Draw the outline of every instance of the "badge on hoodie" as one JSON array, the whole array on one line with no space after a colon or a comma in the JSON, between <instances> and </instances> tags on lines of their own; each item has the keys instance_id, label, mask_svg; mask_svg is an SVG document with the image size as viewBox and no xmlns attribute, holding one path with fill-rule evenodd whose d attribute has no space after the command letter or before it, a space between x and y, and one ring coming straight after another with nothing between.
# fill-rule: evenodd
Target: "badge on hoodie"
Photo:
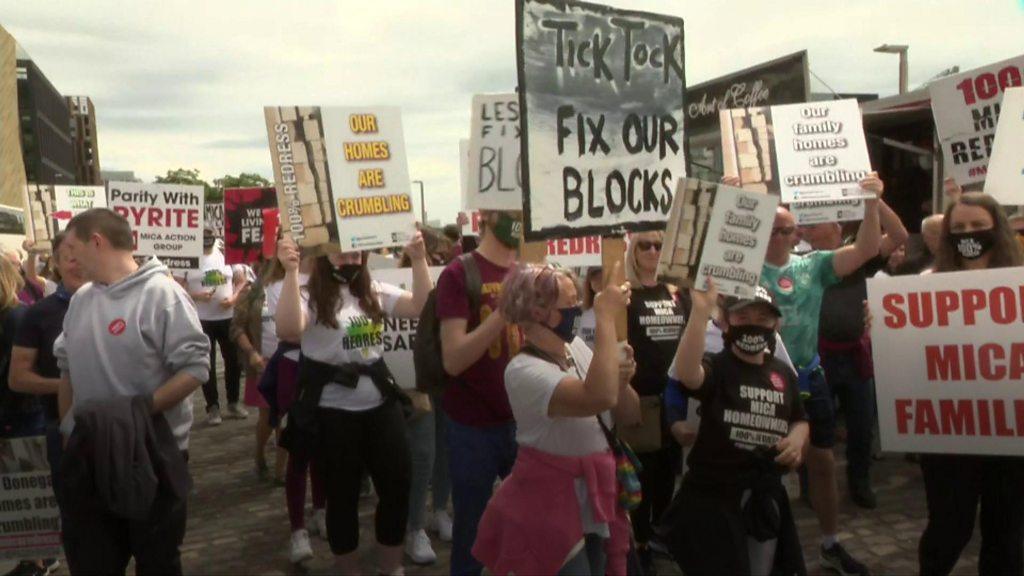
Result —
<instances>
[{"instance_id":1,"label":"badge on hoodie","mask_svg":"<svg viewBox=\"0 0 1024 576\"><path fill-rule=\"evenodd\" d=\"M117 336L121 334L125 331L126 327L126 322L122 319L119 318L110 323L108 327L108 330L111 335Z\"/></svg>"}]
</instances>

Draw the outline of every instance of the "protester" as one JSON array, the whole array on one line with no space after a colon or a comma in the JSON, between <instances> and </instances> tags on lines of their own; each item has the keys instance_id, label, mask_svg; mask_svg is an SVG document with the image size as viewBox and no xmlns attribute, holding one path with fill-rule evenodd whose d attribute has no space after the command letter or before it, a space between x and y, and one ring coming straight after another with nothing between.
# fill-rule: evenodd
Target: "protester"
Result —
<instances>
[{"instance_id":1,"label":"protester","mask_svg":"<svg viewBox=\"0 0 1024 576\"><path fill-rule=\"evenodd\" d=\"M787 209L779 208L774 221L760 282L773 296L785 319L780 332L798 372L801 395L804 399L804 410L810 424L810 448L806 460L811 501L823 534L820 549L822 563L846 574L868 574L867 567L849 555L838 541L839 500L833 449L835 442L835 415L832 397L818 354L818 335L822 299L826 288L840 282L841 278L856 272L865 263L879 254L880 236L878 197L883 193L883 182L873 173L859 182L861 189L877 197L865 201L865 217L858 230L855 243L833 251L814 251L801 257L790 253L798 238L795 218Z\"/></svg>"},{"instance_id":2,"label":"protester","mask_svg":"<svg viewBox=\"0 0 1024 576\"><path fill-rule=\"evenodd\" d=\"M805 574L806 570L788 498L780 474L800 466L809 430L800 400L796 374L769 352L782 316L768 292L761 287L754 298L731 298L721 319L727 349L705 358L705 327L718 303L717 289L710 281L706 291L691 290L692 315L677 350L676 374L685 391L701 401L702 416L696 441L688 460L689 469L681 489L665 519L669 527L669 549L685 574Z\"/></svg>"},{"instance_id":3,"label":"protester","mask_svg":"<svg viewBox=\"0 0 1024 576\"><path fill-rule=\"evenodd\" d=\"M596 322L596 314L593 306L596 295L601 291L603 284L603 271L601 267L592 267L587 270L582 283L583 296L582 301L582 311L577 334L589 348L593 349L595 340Z\"/></svg>"},{"instance_id":4,"label":"protester","mask_svg":"<svg viewBox=\"0 0 1024 576\"><path fill-rule=\"evenodd\" d=\"M123 574L132 556L138 573L181 574L180 549L187 523L186 503L190 481L186 463L192 416L191 395L209 374L209 344L189 297L169 276L168 269L153 257L140 266L133 259L134 234L125 218L102 207L83 212L68 222L64 244L91 284L79 288L69 306L54 351L62 376L58 394L62 427L67 443L61 467L67 523L64 527L64 546L72 574ZM120 498L134 471L133 462L154 467L155 479ZM92 469L101 467L105 483L92 480ZM140 426L125 425L125 421L144 422L145 433L135 432Z\"/></svg>"},{"instance_id":5,"label":"protester","mask_svg":"<svg viewBox=\"0 0 1024 576\"><path fill-rule=\"evenodd\" d=\"M58 233L52 241L53 255L51 259L55 266L56 277L60 282L55 293L44 298L28 309L19 325L14 341L10 364L9 384L11 389L17 392L35 395L41 398L46 420L46 435L47 457L51 469L52 483L58 504L62 505L60 466L62 450L57 399L60 380L60 371L53 353L53 345L63 329L63 321L73 294L85 283L76 261L71 257L68 246L63 242L65 233ZM49 574L60 564L56 559L43 560L22 562L15 571L10 572L7 576Z\"/></svg>"},{"instance_id":6,"label":"protester","mask_svg":"<svg viewBox=\"0 0 1024 576\"><path fill-rule=\"evenodd\" d=\"M45 413L38 399L15 390L6 374L12 360L12 347L14 343L16 331L28 309L21 302L18 295L23 290L23 280L19 270L11 260L4 258L0 260L0 369L5 376L0 381L0 437L9 438L41 434L45 432Z\"/></svg>"},{"instance_id":7,"label":"protester","mask_svg":"<svg viewBox=\"0 0 1024 576\"><path fill-rule=\"evenodd\" d=\"M920 459L928 508L928 522L920 541L919 551L920 573L927 575L949 575L972 535L980 506L981 544L978 570L981 575L1024 575L1024 457L921 454ZM935 272L974 271L1021 266L1024 262L1024 254L997 201L990 196L980 193L964 193L945 211L940 242L936 256Z\"/></svg>"},{"instance_id":8,"label":"protester","mask_svg":"<svg viewBox=\"0 0 1024 576\"><path fill-rule=\"evenodd\" d=\"M629 525L626 514L617 503L616 463L607 431L621 415L634 420L639 413L639 398L628 384L635 364L629 357L622 370L615 329L615 317L625 314L629 298L629 285L605 287L596 300L597 332L594 352L575 336L574 324L581 312L575 284L570 276L550 266L524 265L510 274L503 285L500 309L503 317L523 328L527 344L508 364L504 382L517 425L518 456L514 468L493 496L481 521L473 552L493 574L566 574L599 576L626 574L626 553L629 547Z\"/></svg>"},{"instance_id":9,"label":"protester","mask_svg":"<svg viewBox=\"0 0 1024 576\"><path fill-rule=\"evenodd\" d=\"M933 271L934 265L934 260L939 250L944 214L934 214L923 219L921 223L921 235L928 253L928 257L922 266L922 273L929 273Z\"/></svg>"},{"instance_id":10,"label":"protester","mask_svg":"<svg viewBox=\"0 0 1024 576\"><path fill-rule=\"evenodd\" d=\"M291 239L281 240L278 253L286 272L276 316L278 336L287 341L301 340L302 352L299 379L302 392L290 410L288 434L311 434L319 443L318 458L323 466L327 489L327 535L339 569L347 574L360 572L357 552L359 537L358 505L363 471L368 471L379 497L376 515L379 574L402 574L402 545L406 530L410 481L410 454L404 431L403 401L409 402L395 383L383 359L383 317L418 318L431 287L423 238L418 232L404 249L413 261L413 292L404 291L395 286L372 281L364 253L351 252L318 257L310 277L307 298L301 296L299 277L299 251Z\"/></svg>"},{"instance_id":11,"label":"protester","mask_svg":"<svg viewBox=\"0 0 1024 576\"><path fill-rule=\"evenodd\" d=\"M199 261L199 269L184 274L184 283L195 304L204 332L209 337L211 348L210 373L203 387L203 394L205 398L208 423L214 426L222 423L216 372L216 353L219 345L224 366L224 382L228 405L224 416L233 419L245 419L248 413L239 404L239 392L241 373L239 361L230 337L230 328L234 307L245 284L245 276L225 263L223 253L216 248L216 239L212 231L207 229L203 236L204 252Z\"/></svg>"},{"instance_id":12,"label":"protester","mask_svg":"<svg viewBox=\"0 0 1024 576\"><path fill-rule=\"evenodd\" d=\"M264 369L277 348L276 326L267 306L265 285L283 279L284 270L276 258L265 262L261 277L243 290L235 307L230 329L232 339L236 345L245 368L244 404L258 410L258 418L255 431L256 439L254 463L257 477L262 480L268 479L270 474L265 455L265 448L272 434L278 435L278 427L270 423L270 407L257 388ZM275 451L274 479L282 481L288 454L278 446Z\"/></svg>"},{"instance_id":13,"label":"protester","mask_svg":"<svg viewBox=\"0 0 1024 576\"><path fill-rule=\"evenodd\" d=\"M520 348L522 340L520 329L507 323L498 308L502 282L516 260L521 234L521 221L511 212L483 211L481 215L481 241L478 248L452 261L439 276L436 291L436 311L441 323L440 332L444 371L452 377L443 396L452 500L454 513L451 570L453 576L479 574L482 566L471 554L479 520L491 496L495 480L508 476L515 461L516 448L514 419L504 386L504 372L509 360ZM471 309L467 279L470 267L480 282L479 309Z\"/></svg>"},{"instance_id":14,"label":"protester","mask_svg":"<svg viewBox=\"0 0 1024 576\"><path fill-rule=\"evenodd\" d=\"M657 280L657 270L663 238L663 232L647 232L632 235L626 254L626 277L632 285L632 296L628 311L628 341L636 353L637 370L630 384L641 397L643 437L655 440L644 445L633 441L632 445L643 467L640 475L643 491L643 502L631 515L638 555L646 573L653 576L656 572L650 544L655 538L654 527L669 504L674 490L675 474L680 453L673 445L664 414L662 396L668 381L667 374L688 313L688 304L675 288Z\"/></svg>"},{"instance_id":15,"label":"protester","mask_svg":"<svg viewBox=\"0 0 1024 576\"><path fill-rule=\"evenodd\" d=\"M867 299L866 279L884 268L890 255L905 243L909 236L898 216L883 200L878 199L878 207L881 230L880 253L826 289L822 297L820 312L818 347L825 378L832 395L837 398L845 418L847 433L846 447L848 484L851 500L861 508L872 509L877 508L877 500L871 485L870 472L876 409L875 404L873 370L870 346L865 330L863 302ZM844 245L841 226L836 221L801 227L801 235L815 251L835 251Z\"/></svg>"},{"instance_id":16,"label":"protester","mask_svg":"<svg viewBox=\"0 0 1024 576\"><path fill-rule=\"evenodd\" d=\"M43 297L44 287L35 274L36 254L31 249L33 244L27 241L23 246L26 250L27 255L24 263L21 254L16 250L9 250L4 253L5 258L15 267L21 279L21 284L18 294L19 301L23 304L27 306L32 304ZM29 279L26 269L32 269L34 281Z\"/></svg>"}]
</instances>

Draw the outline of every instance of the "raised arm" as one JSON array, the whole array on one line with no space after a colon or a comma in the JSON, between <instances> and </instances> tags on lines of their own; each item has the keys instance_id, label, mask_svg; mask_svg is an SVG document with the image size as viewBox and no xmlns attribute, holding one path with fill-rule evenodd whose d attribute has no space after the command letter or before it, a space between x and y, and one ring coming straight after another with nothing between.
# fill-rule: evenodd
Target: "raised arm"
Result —
<instances>
[{"instance_id":1,"label":"raised arm","mask_svg":"<svg viewBox=\"0 0 1024 576\"><path fill-rule=\"evenodd\" d=\"M279 339L289 342L299 342L306 327L307 320L300 293L300 286L298 269L300 260L298 247L290 237L286 237L279 242L278 249L278 257L286 271L275 315L276 328Z\"/></svg>"},{"instance_id":2,"label":"raised arm","mask_svg":"<svg viewBox=\"0 0 1024 576\"><path fill-rule=\"evenodd\" d=\"M880 225L883 235L881 240L880 251L881 256L887 258L900 246L904 244L909 238L909 234L899 217L881 198L879 201L879 213Z\"/></svg>"},{"instance_id":3,"label":"raised arm","mask_svg":"<svg viewBox=\"0 0 1024 576\"><path fill-rule=\"evenodd\" d=\"M713 281L708 278L708 291L701 291L691 288L692 309L691 314L677 349L675 360L677 378L683 386L690 390L698 390L703 386L705 375L702 361L705 350L705 334L712 311L717 304L718 291Z\"/></svg>"},{"instance_id":4,"label":"raised arm","mask_svg":"<svg viewBox=\"0 0 1024 576\"><path fill-rule=\"evenodd\" d=\"M422 233L416 232L413 238L405 248L405 253L410 259L412 265L413 279L412 292L407 292L400 297L395 306L394 315L403 318L418 318L428 297L432 287L427 260L427 255Z\"/></svg>"},{"instance_id":5,"label":"raised arm","mask_svg":"<svg viewBox=\"0 0 1024 576\"><path fill-rule=\"evenodd\" d=\"M844 277L856 271L865 263L879 254L881 239L881 234L879 222L879 208L880 198L884 190L884 185L874 171L859 182L861 189L875 194L874 198L865 200L865 216L858 230L854 245L844 247L835 251L833 259L833 270L837 276Z\"/></svg>"}]
</instances>

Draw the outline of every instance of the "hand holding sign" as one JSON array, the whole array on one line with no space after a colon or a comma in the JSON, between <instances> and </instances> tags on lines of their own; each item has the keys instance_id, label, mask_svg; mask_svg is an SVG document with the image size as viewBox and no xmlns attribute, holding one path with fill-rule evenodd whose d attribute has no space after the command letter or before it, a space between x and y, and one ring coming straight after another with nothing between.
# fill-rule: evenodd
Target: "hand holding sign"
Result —
<instances>
[{"instance_id":1,"label":"hand holding sign","mask_svg":"<svg viewBox=\"0 0 1024 576\"><path fill-rule=\"evenodd\" d=\"M876 199L881 199L884 192L884 182L878 177L878 173L873 171L859 181L859 185L862 190L875 194Z\"/></svg>"},{"instance_id":2,"label":"hand holding sign","mask_svg":"<svg viewBox=\"0 0 1024 576\"><path fill-rule=\"evenodd\" d=\"M287 272L297 271L300 263L300 257L298 248L291 236L286 236L278 242L278 258Z\"/></svg>"},{"instance_id":3,"label":"hand holding sign","mask_svg":"<svg viewBox=\"0 0 1024 576\"><path fill-rule=\"evenodd\" d=\"M706 290L702 291L695 288L690 289L693 311L705 315L709 317L717 305L718 293L718 289L716 284L712 278L708 277L706 283Z\"/></svg>"},{"instance_id":4,"label":"hand holding sign","mask_svg":"<svg viewBox=\"0 0 1024 576\"><path fill-rule=\"evenodd\" d=\"M608 280L602 291L595 297L594 304L595 314L614 319L619 315L625 313L630 300L630 284L628 281L616 286L614 279L619 277L621 273L622 261L617 261L614 266L611 274L607 276Z\"/></svg>"},{"instance_id":5,"label":"hand holding sign","mask_svg":"<svg viewBox=\"0 0 1024 576\"><path fill-rule=\"evenodd\" d=\"M422 232L417 231L413 235L411 239L405 247L404 252L410 259L412 261L425 260L427 256L427 253Z\"/></svg>"}]
</instances>

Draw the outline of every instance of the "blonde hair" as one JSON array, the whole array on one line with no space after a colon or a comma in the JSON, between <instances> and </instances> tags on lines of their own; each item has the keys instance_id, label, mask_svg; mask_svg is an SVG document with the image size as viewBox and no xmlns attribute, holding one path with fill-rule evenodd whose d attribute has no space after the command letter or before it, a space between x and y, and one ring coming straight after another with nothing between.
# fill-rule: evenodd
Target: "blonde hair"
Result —
<instances>
[{"instance_id":1,"label":"blonde hair","mask_svg":"<svg viewBox=\"0 0 1024 576\"><path fill-rule=\"evenodd\" d=\"M24 286L24 282L19 271L11 261L6 258L0 258L0 309L5 310L15 307L19 304L18 294Z\"/></svg>"},{"instance_id":2,"label":"blonde hair","mask_svg":"<svg viewBox=\"0 0 1024 576\"><path fill-rule=\"evenodd\" d=\"M664 242L664 232L660 231L650 231L634 234L630 238L627 247L625 258L625 268L626 278L635 289L644 286L640 278L640 274L636 254L636 249L641 236L647 236L654 235L648 241L660 242Z\"/></svg>"}]
</instances>

